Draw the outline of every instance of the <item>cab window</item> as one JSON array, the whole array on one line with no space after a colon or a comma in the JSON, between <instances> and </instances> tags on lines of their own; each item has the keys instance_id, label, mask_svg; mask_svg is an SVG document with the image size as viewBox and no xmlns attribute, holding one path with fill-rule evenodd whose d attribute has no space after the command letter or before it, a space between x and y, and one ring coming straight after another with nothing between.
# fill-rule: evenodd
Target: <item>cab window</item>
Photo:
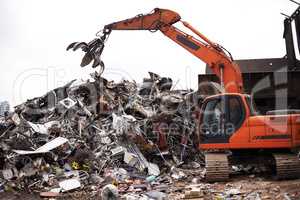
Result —
<instances>
[{"instance_id":1,"label":"cab window","mask_svg":"<svg viewBox=\"0 0 300 200\"><path fill-rule=\"evenodd\" d=\"M243 122L245 117L245 113L241 100L238 96L230 96L228 102L228 106L229 108L227 113L228 117L228 118L227 122L231 123L236 131L241 126Z\"/></svg>"},{"instance_id":2,"label":"cab window","mask_svg":"<svg viewBox=\"0 0 300 200\"><path fill-rule=\"evenodd\" d=\"M203 123L209 124L214 123L219 123L221 119L223 113L225 112L224 107L224 102L221 101L221 99L215 99L211 101L209 101L206 105L206 106L204 110L203 121Z\"/></svg>"}]
</instances>

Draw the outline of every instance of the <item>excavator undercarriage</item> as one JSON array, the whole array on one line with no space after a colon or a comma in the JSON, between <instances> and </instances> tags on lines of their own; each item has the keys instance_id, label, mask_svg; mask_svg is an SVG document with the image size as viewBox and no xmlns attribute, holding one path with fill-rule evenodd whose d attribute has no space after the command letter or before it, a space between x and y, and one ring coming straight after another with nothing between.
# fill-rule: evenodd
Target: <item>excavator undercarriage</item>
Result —
<instances>
[{"instance_id":1,"label":"excavator undercarriage","mask_svg":"<svg viewBox=\"0 0 300 200\"><path fill-rule=\"evenodd\" d=\"M267 171L264 175L268 175L277 180L288 179L293 179L300 178L300 161L298 155L291 152L282 152L274 153L262 151L262 152L253 151L252 155L248 152L239 153L233 152L209 152L205 153L205 162L206 174L205 178L207 182L224 181L228 181L232 172L232 166L237 165L243 165L264 166Z\"/></svg>"}]
</instances>

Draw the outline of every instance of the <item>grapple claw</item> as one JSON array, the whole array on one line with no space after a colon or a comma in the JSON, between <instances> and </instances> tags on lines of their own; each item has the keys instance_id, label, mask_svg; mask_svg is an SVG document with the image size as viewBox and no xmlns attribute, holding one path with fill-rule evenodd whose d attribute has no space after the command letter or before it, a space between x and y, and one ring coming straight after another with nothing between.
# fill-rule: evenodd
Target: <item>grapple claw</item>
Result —
<instances>
[{"instance_id":1,"label":"grapple claw","mask_svg":"<svg viewBox=\"0 0 300 200\"><path fill-rule=\"evenodd\" d=\"M88 65L93 61L92 68L95 68L100 65L101 67L101 73L103 72L104 68L104 64L102 60L100 58L104 48L104 44L106 37L110 32L106 32L108 31L102 33L104 34L100 37L99 35L99 38L96 38L87 43L85 42L74 42L69 45L66 50L70 50L71 49L74 51L80 49L85 52L86 52L83 58L82 58L80 66L83 67L84 67Z\"/></svg>"}]
</instances>

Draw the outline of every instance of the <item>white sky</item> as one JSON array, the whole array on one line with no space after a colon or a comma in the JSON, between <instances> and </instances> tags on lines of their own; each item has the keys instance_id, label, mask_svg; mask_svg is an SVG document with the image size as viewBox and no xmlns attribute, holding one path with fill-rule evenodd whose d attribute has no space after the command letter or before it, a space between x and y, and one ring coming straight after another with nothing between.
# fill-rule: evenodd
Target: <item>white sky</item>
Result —
<instances>
[{"instance_id":1,"label":"white sky","mask_svg":"<svg viewBox=\"0 0 300 200\"><path fill-rule=\"evenodd\" d=\"M129 0L125 1L107 0L42 0L0 0L0 58L1 74L0 83L1 87L0 94L0 100L9 100L13 106L35 96L41 96L51 89L62 85L75 78L87 78L89 73L94 71L90 68L80 68L82 53L79 51L75 53L65 51L68 44L74 41L89 41L94 38L96 32L106 24L138 15L137 14L150 12L155 7L167 8L178 12L183 20L187 21L213 41L220 44L230 51L235 59L264 58L281 57L285 55L285 46L282 38L283 30L283 17L280 12L291 14L298 6L287 0L180 0L142 0ZM146 31L114 31L107 42L102 58L106 65L104 76L109 79L119 79L123 77L141 82L143 77L147 77L148 70L173 78L174 83L179 81L178 88L197 88L197 74L204 73L205 64L174 43L159 32L153 33Z\"/></svg>"}]
</instances>

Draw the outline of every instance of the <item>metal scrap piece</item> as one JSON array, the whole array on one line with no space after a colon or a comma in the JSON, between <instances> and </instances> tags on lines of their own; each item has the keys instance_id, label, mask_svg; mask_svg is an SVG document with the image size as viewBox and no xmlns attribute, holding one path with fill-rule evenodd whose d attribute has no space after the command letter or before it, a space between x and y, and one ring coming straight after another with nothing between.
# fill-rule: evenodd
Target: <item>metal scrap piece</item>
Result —
<instances>
[{"instance_id":1,"label":"metal scrap piece","mask_svg":"<svg viewBox=\"0 0 300 200\"><path fill-rule=\"evenodd\" d=\"M69 179L59 182L59 185L62 190L62 192L66 192L74 189L79 188L81 187L81 183L78 179L74 178L73 179Z\"/></svg>"},{"instance_id":2,"label":"metal scrap piece","mask_svg":"<svg viewBox=\"0 0 300 200\"><path fill-rule=\"evenodd\" d=\"M46 153L64 144L68 142L68 139L62 137L58 137L35 150L35 151L16 150L13 150L15 153L23 155L34 154Z\"/></svg>"}]
</instances>

